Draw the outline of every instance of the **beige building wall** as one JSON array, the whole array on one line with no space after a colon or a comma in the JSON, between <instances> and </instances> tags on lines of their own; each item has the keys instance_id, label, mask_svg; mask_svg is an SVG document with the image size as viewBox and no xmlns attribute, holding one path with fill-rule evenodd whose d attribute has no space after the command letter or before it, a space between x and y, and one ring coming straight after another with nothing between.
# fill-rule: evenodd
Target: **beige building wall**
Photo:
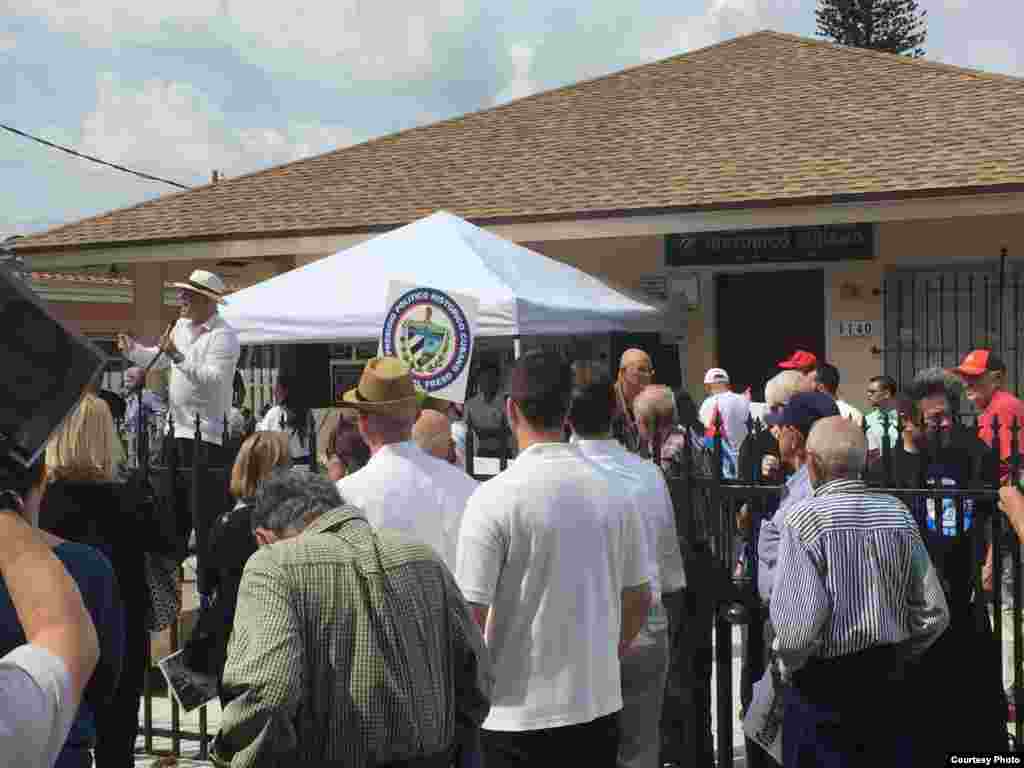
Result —
<instances>
[{"instance_id":1,"label":"beige building wall","mask_svg":"<svg viewBox=\"0 0 1024 768\"><path fill-rule=\"evenodd\" d=\"M886 271L898 267L948 267L951 263L998 259L1001 247L1008 247L1010 258L1024 258L1024 215L1012 214L878 224L878 257L875 261L806 265L824 269L827 297L827 353L843 373L842 397L859 407L864 407L867 379L882 372L882 355L874 350L883 346L883 301L881 293ZM664 242L662 235L629 237L523 242L524 246L595 275L614 285L633 290L640 290L642 277L663 272ZM717 363L713 293L715 268L694 269L701 277L700 306L686 313L686 386L697 399L703 395L703 372ZM192 269L203 268L221 272L231 283L247 285L309 262L319 257L300 256L277 259L254 259L239 269L221 267L213 263L170 263L163 267L165 280L184 279ZM865 338L841 338L838 323L845 320L869 320L876 324L876 335ZM136 305L136 312L152 325L160 323L149 302ZM154 268L153 283L159 273Z\"/></svg>"},{"instance_id":2,"label":"beige building wall","mask_svg":"<svg viewBox=\"0 0 1024 768\"><path fill-rule=\"evenodd\" d=\"M954 264L998 260L1003 247L1008 248L1008 259L1024 258L1024 215L1003 215L965 218L888 223L879 224L878 260L874 262L847 263L832 269L829 275L831 317L828 331L830 356L843 373L842 397L862 409L866 403L865 392L868 378L882 373L883 358L872 350L883 346L884 307L881 292L887 270L901 268L948 268ZM870 320L877 323L877 334L870 338L840 338L838 322L844 320Z\"/></svg>"},{"instance_id":3,"label":"beige building wall","mask_svg":"<svg viewBox=\"0 0 1024 768\"><path fill-rule=\"evenodd\" d=\"M807 266L824 268L827 294L826 342L829 355L842 372L841 397L862 409L866 407L865 393L868 379L882 372L884 307L882 292L886 271L898 267L920 268L949 266L953 262L997 260L1002 247L1007 246L1011 260L1016 249L1024 259L1024 214L878 224L878 258L871 262L849 262ZM657 236L529 243L523 245L626 288L639 289L641 277L662 271L664 240ZM700 307L687 313L686 386L698 400L703 394L703 372L717 363L713 313L714 267L697 270L702 276ZM870 337L840 337L840 321L873 321L876 333Z\"/></svg>"}]
</instances>

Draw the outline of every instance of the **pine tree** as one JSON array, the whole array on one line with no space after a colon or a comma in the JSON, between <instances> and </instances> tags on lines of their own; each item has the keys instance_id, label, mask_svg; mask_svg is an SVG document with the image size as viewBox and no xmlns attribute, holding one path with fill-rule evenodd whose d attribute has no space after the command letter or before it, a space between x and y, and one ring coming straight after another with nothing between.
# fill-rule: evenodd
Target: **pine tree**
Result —
<instances>
[{"instance_id":1,"label":"pine tree","mask_svg":"<svg viewBox=\"0 0 1024 768\"><path fill-rule=\"evenodd\" d=\"M924 52L921 47L926 37L926 10L920 10L918 0L819 0L816 14L818 34L827 37L840 44L900 54L907 54L914 58L922 57Z\"/></svg>"}]
</instances>

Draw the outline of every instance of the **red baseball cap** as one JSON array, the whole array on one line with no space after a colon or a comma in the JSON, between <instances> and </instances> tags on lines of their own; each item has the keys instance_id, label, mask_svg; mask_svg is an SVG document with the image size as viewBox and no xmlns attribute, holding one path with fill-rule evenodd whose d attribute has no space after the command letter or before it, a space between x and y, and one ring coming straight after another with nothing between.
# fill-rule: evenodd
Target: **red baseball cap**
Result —
<instances>
[{"instance_id":1,"label":"red baseball cap","mask_svg":"<svg viewBox=\"0 0 1024 768\"><path fill-rule=\"evenodd\" d=\"M777 367L784 369L795 369L797 370L814 367L817 363L817 359L814 354L803 350L796 350L789 358L780 362Z\"/></svg>"},{"instance_id":2,"label":"red baseball cap","mask_svg":"<svg viewBox=\"0 0 1024 768\"><path fill-rule=\"evenodd\" d=\"M979 376L989 371L1006 371L1006 365L1000 358L989 350L972 350L963 360L959 366L952 370L962 376Z\"/></svg>"}]
</instances>

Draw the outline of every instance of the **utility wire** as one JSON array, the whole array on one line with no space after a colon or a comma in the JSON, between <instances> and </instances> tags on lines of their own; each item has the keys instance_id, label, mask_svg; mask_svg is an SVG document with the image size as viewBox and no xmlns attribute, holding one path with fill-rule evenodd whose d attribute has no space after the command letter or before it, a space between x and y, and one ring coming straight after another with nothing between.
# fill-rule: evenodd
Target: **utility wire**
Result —
<instances>
[{"instance_id":1,"label":"utility wire","mask_svg":"<svg viewBox=\"0 0 1024 768\"><path fill-rule=\"evenodd\" d=\"M0 122L0 128L14 134L28 139L43 145L92 162L134 175L144 179L163 183L186 190L191 188L180 183L135 170L113 163L98 158L29 134Z\"/></svg>"}]
</instances>

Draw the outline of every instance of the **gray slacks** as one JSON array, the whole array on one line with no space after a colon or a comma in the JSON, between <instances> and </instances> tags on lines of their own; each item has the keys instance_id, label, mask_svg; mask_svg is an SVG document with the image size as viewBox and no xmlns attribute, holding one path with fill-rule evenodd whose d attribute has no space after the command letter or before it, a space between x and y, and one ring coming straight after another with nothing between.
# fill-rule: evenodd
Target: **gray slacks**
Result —
<instances>
[{"instance_id":1,"label":"gray slacks","mask_svg":"<svg viewBox=\"0 0 1024 768\"><path fill-rule=\"evenodd\" d=\"M621 659L621 687L623 707L619 714L620 743L617 763L620 768L658 768L661 743L660 726L669 659L668 654L668 628L654 633L643 631L635 647Z\"/></svg>"}]
</instances>

